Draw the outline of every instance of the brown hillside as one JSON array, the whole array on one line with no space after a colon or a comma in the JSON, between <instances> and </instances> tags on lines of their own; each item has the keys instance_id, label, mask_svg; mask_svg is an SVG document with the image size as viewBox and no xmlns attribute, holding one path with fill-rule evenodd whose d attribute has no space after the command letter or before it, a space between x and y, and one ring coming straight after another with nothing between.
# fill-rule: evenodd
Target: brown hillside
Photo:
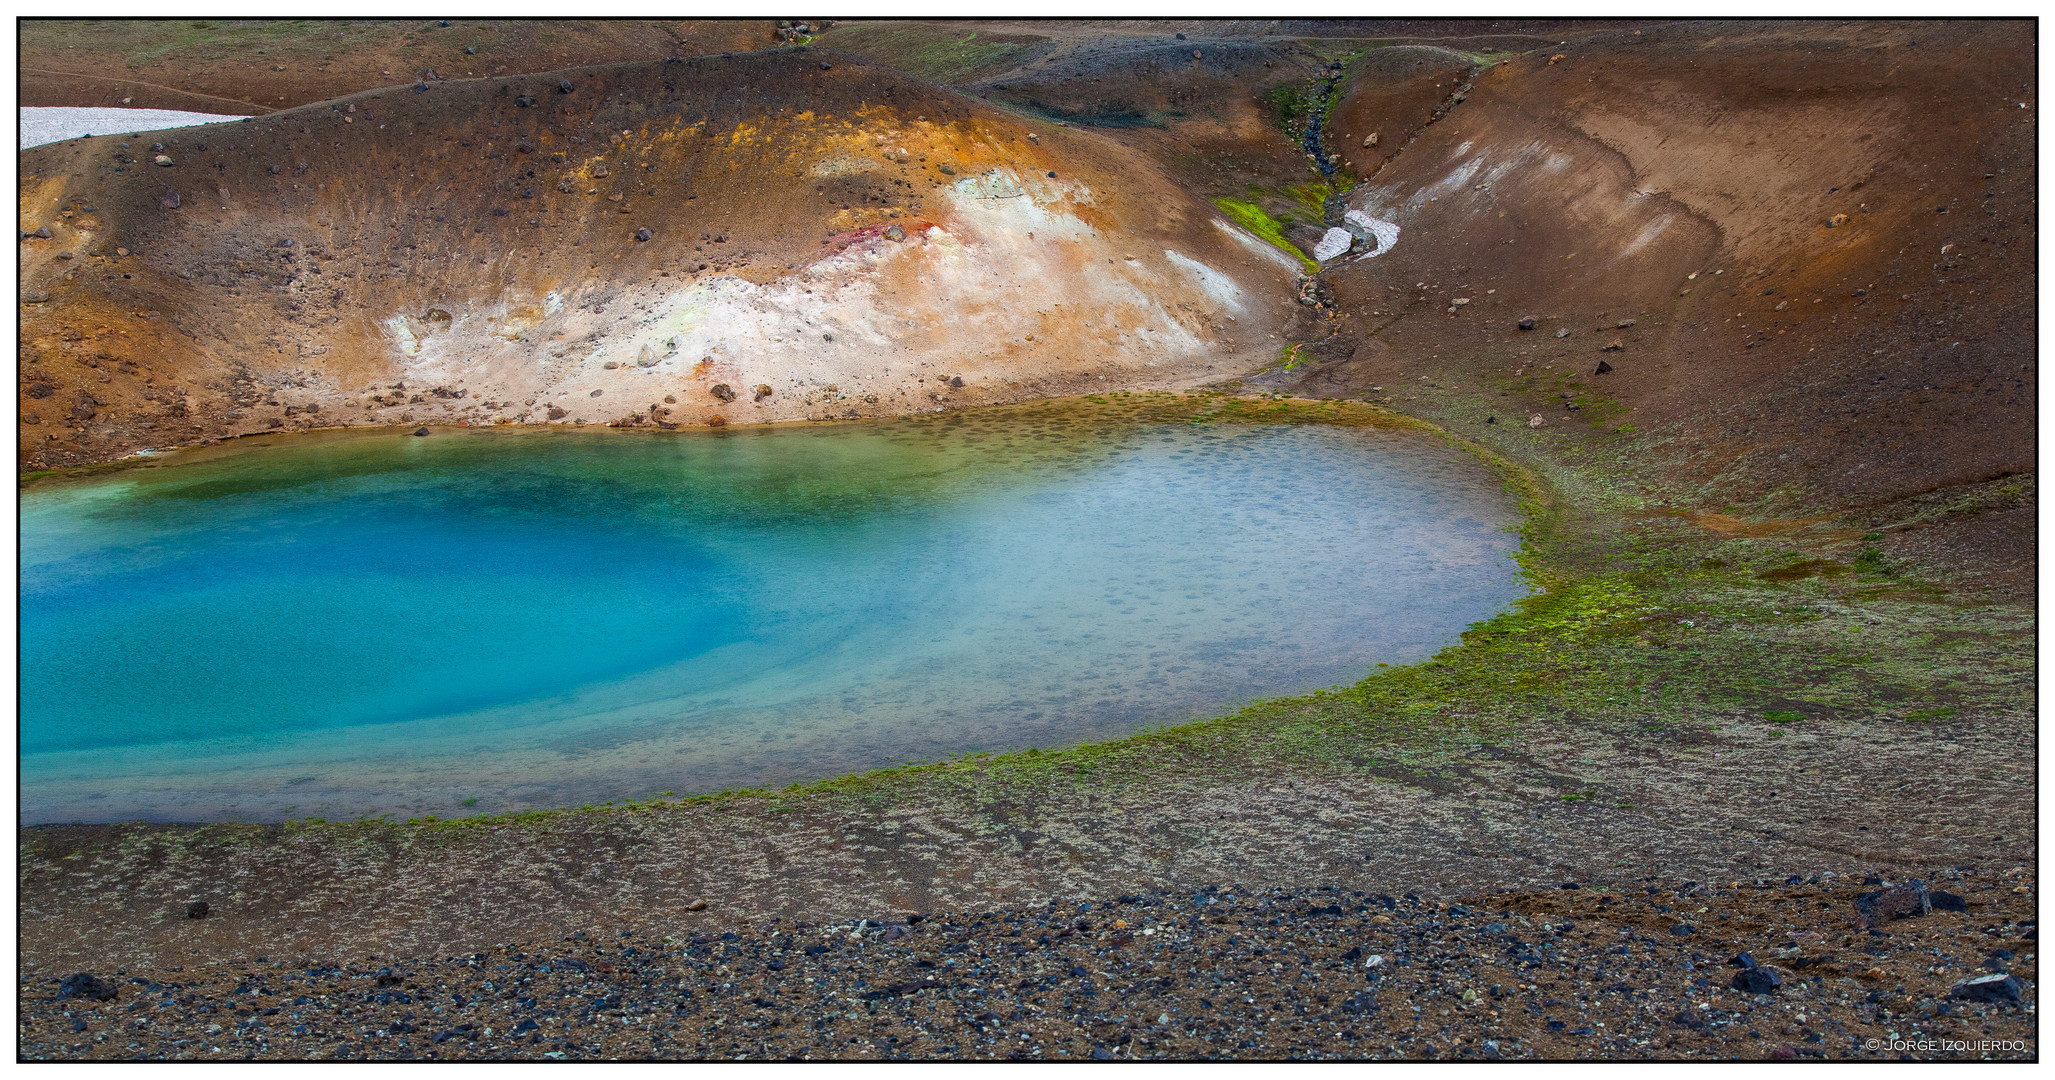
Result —
<instances>
[{"instance_id":1,"label":"brown hillside","mask_svg":"<svg viewBox=\"0 0 2055 1080\"><path fill-rule=\"evenodd\" d=\"M656 328L681 274L768 286L849 240L882 248L866 227L940 221L972 229L982 200L940 164L1009 168L1036 207L1083 179L1093 211L1121 218L1097 239L1150 236L1180 243L1037 264L1036 287L1135 254L1173 282L1166 246L1289 301L1287 269L1218 231L1209 201L1228 196L1262 206L1302 249L1338 221L1283 107L1316 100L1332 63L1345 65L1323 145L1355 188L1341 204L1402 226L1395 249L1322 274L1339 299L1301 361L1258 382L1320 395L1366 396L1543 452L1625 454L1700 509L1770 514L1811 499L1866 506L2032 468L2032 25L2024 22L1584 23L1539 20L838 22L822 36L875 59L820 73L821 50L698 59L630 88L626 68L583 71L592 89L551 95L554 76L428 82L370 91L224 133L170 136L188 159L165 170L107 138L26 154L21 226L60 234L23 244L26 288L54 299L24 310L27 408L47 423L91 411L80 435L31 425L28 443L43 463L98 459L167 434L182 439L307 420L269 387L320 373L319 422L460 416L464 409L361 408L363 393L401 381L472 393L473 416L541 419L590 389L570 367L642 360L610 351L624 309ZM500 63L721 47L771 34L769 23L418 21L336 23L337 43L299 41L303 65L246 63L279 23L238 23L166 38L156 62L221 77L168 86L230 97L276 96L271 78L301 72L293 93L353 90L431 48ZM872 341L1028 394L1113 337L1054 339L1070 315L1005 325L967 321L966 296L1016 317L992 281L966 282L913 302L958 321L920 341ZM934 390L844 386L872 362L810 375L812 391L734 418L928 407ZM60 35L30 23L23 63L68 51L134 66L149 58L131 23ZM125 392L114 327L199 364L174 396L144 382ZM1239 351L1179 368L1177 378L1272 367L1292 333L1214 320ZM704 399L670 388L626 403L689 423ZM541 346L549 376L488 379L449 359L460 352L501 373ZM91 223L92 254L136 253L120 267L57 262ZM803 292L779 312L807 321L850 306ZM891 300L896 283L852 265L843 280ZM575 292L582 300L538 336L533 315ZM621 411L589 401L567 418L620 419ZM758 376L710 366L704 385ZM1013 266L1013 249L986 246L989 267ZM1087 288L1066 311L1114 301ZM491 34L474 55L451 43Z\"/></svg>"},{"instance_id":2,"label":"brown hillside","mask_svg":"<svg viewBox=\"0 0 2055 1080\"><path fill-rule=\"evenodd\" d=\"M1498 406L1499 423L1543 417L1542 441L1634 429L1632 443L1668 462L1700 506L1756 503L1769 512L1804 498L1863 506L2033 468L2035 111L2030 23L1694 24L1597 34L1475 71L1473 87L1441 68L1437 121L1416 75L1362 64L1335 126L1344 139L1380 129L1380 158L1353 157L1364 178L1347 203L1404 228L1392 251L1333 269L1344 361L1278 375L1292 384L1326 394L1383 392L1479 433L1491 408L1454 403L1451 387Z\"/></svg>"},{"instance_id":3,"label":"brown hillside","mask_svg":"<svg viewBox=\"0 0 2055 1080\"><path fill-rule=\"evenodd\" d=\"M617 63L760 49L772 43L774 20L595 19L551 20L426 18L418 19L31 19L22 21L20 41L20 103L24 106L121 106L245 114L275 111L400 83L526 74L584 65Z\"/></svg>"},{"instance_id":4,"label":"brown hillside","mask_svg":"<svg viewBox=\"0 0 2055 1080\"><path fill-rule=\"evenodd\" d=\"M1302 311L1290 301L1290 262L1173 185L1134 153L1091 133L1030 123L832 52L792 50L380 90L219 128L67 141L22 154L21 228L54 236L23 241L24 464L53 464L117 456L131 448L282 427L439 421L704 423L896 413L1116 385L1178 385L1230 375L1274 352Z\"/></svg>"}]
</instances>

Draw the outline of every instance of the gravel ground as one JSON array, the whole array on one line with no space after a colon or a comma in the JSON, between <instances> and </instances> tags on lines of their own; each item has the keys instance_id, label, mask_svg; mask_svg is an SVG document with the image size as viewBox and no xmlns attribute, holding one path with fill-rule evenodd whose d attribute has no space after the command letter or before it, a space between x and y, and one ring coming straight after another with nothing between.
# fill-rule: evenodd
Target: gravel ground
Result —
<instances>
[{"instance_id":1,"label":"gravel ground","mask_svg":"<svg viewBox=\"0 0 2055 1080\"><path fill-rule=\"evenodd\" d=\"M138 133L238 120L240 116L156 109L51 107L26 107L19 110L20 150L82 136Z\"/></svg>"},{"instance_id":2,"label":"gravel ground","mask_svg":"<svg viewBox=\"0 0 2055 1080\"><path fill-rule=\"evenodd\" d=\"M1471 897L1452 903L1342 890L1264 891L1232 886L971 913L896 913L832 926L786 921L669 936L659 926L500 946L466 957L263 958L205 969L99 972L101 1000L58 996L58 979L31 976L21 983L21 1058L270 1059L1217 1059L1504 1058L2031 1059L2036 1055L2034 878L2020 869L1933 873L1933 911L1894 919L1863 916L1856 901L1894 883L1840 876L1716 885L1652 880L1631 891L1575 887ZM1954 992L1967 980L2010 968L2016 1000L1971 1001ZM1768 994L1737 991L1735 955L1745 951L1781 984Z\"/></svg>"}]
</instances>

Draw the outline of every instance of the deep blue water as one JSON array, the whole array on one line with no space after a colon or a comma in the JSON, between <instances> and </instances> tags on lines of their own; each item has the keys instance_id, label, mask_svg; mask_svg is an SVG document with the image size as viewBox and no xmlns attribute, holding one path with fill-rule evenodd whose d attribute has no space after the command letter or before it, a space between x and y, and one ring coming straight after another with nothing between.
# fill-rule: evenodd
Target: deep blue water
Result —
<instances>
[{"instance_id":1,"label":"deep blue water","mask_svg":"<svg viewBox=\"0 0 2055 1080\"><path fill-rule=\"evenodd\" d=\"M1420 659L1525 592L1511 560L1510 501L1474 462L1406 435L1327 427L1141 425L1040 409L834 426L710 432L508 431L283 436L181 456L107 479L31 488L22 500L22 800L25 820L211 819L475 812L781 783L966 752L1068 744L1221 713L1250 700L1359 680L1376 663Z\"/></svg>"}]
</instances>

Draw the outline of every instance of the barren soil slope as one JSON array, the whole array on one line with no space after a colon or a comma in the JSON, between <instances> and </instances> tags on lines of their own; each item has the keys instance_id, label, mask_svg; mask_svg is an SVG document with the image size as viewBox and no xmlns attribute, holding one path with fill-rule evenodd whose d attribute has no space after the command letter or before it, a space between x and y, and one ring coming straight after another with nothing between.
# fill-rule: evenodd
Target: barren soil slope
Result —
<instances>
[{"instance_id":1,"label":"barren soil slope","mask_svg":"<svg viewBox=\"0 0 2055 1080\"><path fill-rule=\"evenodd\" d=\"M1598 34L1439 81L1440 102L1426 109L1418 81L1365 67L1343 102L1334 128L1343 139L1379 132L1378 158L1358 157L1362 181L1346 202L1405 230L1392 251L1335 269L1337 362L1289 373L1287 384L1330 395L1382 391L1458 427L1482 433L1489 410L1430 392L1453 386L1469 401L1504 398L1496 420L1619 435L1628 451L1664 463L1695 505L1786 513L1808 499L1863 506L2033 468L2035 145L2032 27L2025 23L1691 24Z\"/></svg>"},{"instance_id":2,"label":"barren soil slope","mask_svg":"<svg viewBox=\"0 0 2055 1080\"><path fill-rule=\"evenodd\" d=\"M651 60L763 48L773 40L773 20L599 20L427 19L30 19L21 27L20 94L24 106L119 106L252 114L290 108L415 79L430 81L540 72L573 66Z\"/></svg>"},{"instance_id":3,"label":"barren soil slope","mask_svg":"<svg viewBox=\"0 0 2055 1080\"><path fill-rule=\"evenodd\" d=\"M1090 133L1029 123L833 52L791 50L379 90L220 128L75 140L24 153L21 198L23 241L23 452L29 467L117 457L133 448L295 426L435 422L580 422L717 423L900 413L1118 385L1174 386L1231 375L1261 360L1304 315L1290 300L1291 260L1235 228L1127 149Z\"/></svg>"}]
</instances>

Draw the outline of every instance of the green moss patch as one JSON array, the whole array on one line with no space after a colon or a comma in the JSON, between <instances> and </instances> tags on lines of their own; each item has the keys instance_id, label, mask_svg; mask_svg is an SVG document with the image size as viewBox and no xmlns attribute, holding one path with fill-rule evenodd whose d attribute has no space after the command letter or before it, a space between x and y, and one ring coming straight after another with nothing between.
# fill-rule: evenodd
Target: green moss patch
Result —
<instances>
[{"instance_id":1,"label":"green moss patch","mask_svg":"<svg viewBox=\"0 0 2055 1080\"><path fill-rule=\"evenodd\" d=\"M1225 197L1214 199L1215 206L1237 223L1256 235L1299 260L1309 273L1318 273L1319 264L1285 238L1282 223L1252 202Z\"/></svg>"},{"instance_id":2,"label":"green moss patch","mask_svg":"<svg viewBox=\"0 0 2055 1080\"><path fill-rule=\"evenodd\" d=\"M932 82L959 84L974 81L981 75L1021 63L1053 48L1052 40L1037 35L1001 34L962 30L909 22L849 23L831 28L816 37L818 45L841 49Z\"/></svg>"}]
</instances>

